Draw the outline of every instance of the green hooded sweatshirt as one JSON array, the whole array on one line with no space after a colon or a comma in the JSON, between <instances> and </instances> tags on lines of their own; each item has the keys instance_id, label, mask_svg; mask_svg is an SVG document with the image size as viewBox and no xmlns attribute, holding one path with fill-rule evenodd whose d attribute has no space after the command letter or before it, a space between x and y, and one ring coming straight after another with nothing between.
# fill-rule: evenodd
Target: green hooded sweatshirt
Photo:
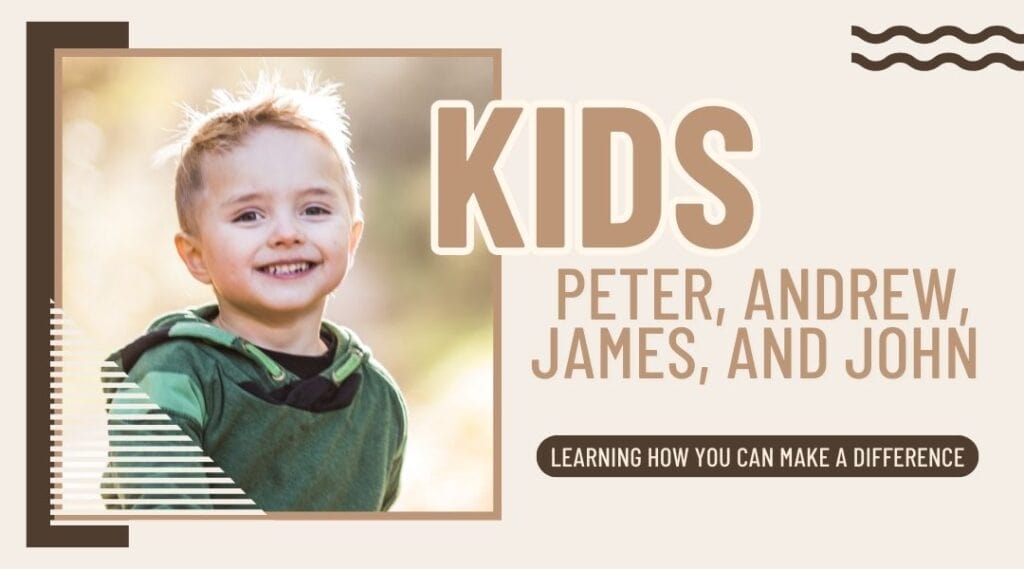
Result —
<instances>
[{"instance_id":1,"label":"green hooded sweatshirt","mask_svg":"<svg viewBox=\"0 0 1024 569\"><path fill-rule=\"evenodd\" d=\"M375 511L388 509L396 498L407 432L405 404L395 382L352 332L324 321L320 333L335 350L332 364L313 378L298 378L251 343L211 324L219 309L213 305L164 315L151 325L148 333L110 357L128 374L123 381L134 382L160 409L150 413L164 413L263 511ZM181 505L182 499L211 497L188 494L196 485L181 485L181 495L166 491L148 495L144 488L178 488L173 484L160 483L159 477L182 477L170 470L174 463L131 464L164 467L163 474L143 474L154 483L140 485L115 482L118 477L141 475L107 473L108 498L146 499L144 504L107 505L112 508L182 508L211 506ZM113 409L109 417L111 433L133 421L118 418L118 413L140 413ZM112 456L147 456L116 445ZM178 499L174 505L166 505L168 498Z\"/></svg>"}]
</instances>

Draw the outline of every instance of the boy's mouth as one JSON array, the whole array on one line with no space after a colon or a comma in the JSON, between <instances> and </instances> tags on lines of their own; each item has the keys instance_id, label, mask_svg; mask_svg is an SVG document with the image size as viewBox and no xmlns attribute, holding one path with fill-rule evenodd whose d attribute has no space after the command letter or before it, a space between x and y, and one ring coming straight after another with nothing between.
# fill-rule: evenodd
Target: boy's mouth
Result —
<instances>
[{"instance_id":1,"label":"boy's mouth","mask_svg":"<svg viewBox=\"0 0 1024 569\"><path fill-rule=\"evenodd\" d=\"M305 261L291 262L277 263L263 266L256 268L259 272L273 276L280 277L297 276L305 273L313 269L317 264Z\"/></svg>"}]
</instances>

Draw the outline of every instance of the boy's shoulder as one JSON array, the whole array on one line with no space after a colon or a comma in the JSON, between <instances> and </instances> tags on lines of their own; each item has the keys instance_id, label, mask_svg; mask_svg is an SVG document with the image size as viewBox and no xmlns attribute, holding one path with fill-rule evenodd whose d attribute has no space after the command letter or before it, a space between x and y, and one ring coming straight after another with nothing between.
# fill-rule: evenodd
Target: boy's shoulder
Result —
<instances>
[{"instance_id":1,"label":"boy's shoulder","mask_svg":"<svg viewBox=\"0 0 1024 569\"><path fill-rule=\"evenodd\" d=\"M381 382L388 390L392 391L394 395L404 407L401 393L396 381L387 369L374 357L370 348L352 329L336 324L328 320L323 320L322 325L325 329L332 333L339 342L338 349L340 357L345 357L345 352L357 354L360 362L360 367L371 380Z\"/></svg>"},{"instance_id":2,"label":"boy's shoulder","mask_svg":"<svg viewBox=\"0 0 1024 569\"><path fill-rule=\"evenodd\" d=\"M394 421L398 424L401 432L401 440L405 440L408 422L408 411L406 403L398 384L391 374L373 355L368 345L350 328L340 326L328 320L324 320L322 326L333 334L339 339L338 358L350 357L354 352L359 362L358 367L363 377L362 381L365 387L376 393L376 398L381 401L386 401L384 408L390 412Z\"/></svg>"},{"instance_id":3,"label":"boy's shoulder","mask_svg":"<svg viewBox=\"0 0 1024 569\"><path fill-rule=\"evenodd\" d=\"M200 374L220 357L216 345L229 346L236 340L235 336L212 325L205 318L212 310L215 314L216 307L212 305L191 309L179 310L160 316L149 325L146 332L135 340L113 354L108 358L120 366L122 370L133 375L144 374L150 371L192 371Z\"/></svg>"}]
</instances>

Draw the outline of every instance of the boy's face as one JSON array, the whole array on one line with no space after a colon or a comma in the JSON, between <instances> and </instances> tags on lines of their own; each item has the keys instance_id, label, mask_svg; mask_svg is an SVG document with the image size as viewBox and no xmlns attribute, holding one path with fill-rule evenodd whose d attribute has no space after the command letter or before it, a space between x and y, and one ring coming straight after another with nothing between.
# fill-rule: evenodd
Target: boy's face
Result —
<instances>
[{"instance_id":1,"label":"boy's face","mask_svg":"<svg viewBox=\"0 0 1024 569\"><path fill-rule=\"evenodd\" d=\"M203 165L204 186L194 214L199 235L178 234L176 248L195 278L214 287L222 311L237 311L256 319L269 321L322 313L327 295L340 284L352 261L361 234L362 221L352 222L341 163L325 140L302 130L265 125L256 128L243 139L241 145L224 154L206 156Z\"/></svg>"}]
</instances>

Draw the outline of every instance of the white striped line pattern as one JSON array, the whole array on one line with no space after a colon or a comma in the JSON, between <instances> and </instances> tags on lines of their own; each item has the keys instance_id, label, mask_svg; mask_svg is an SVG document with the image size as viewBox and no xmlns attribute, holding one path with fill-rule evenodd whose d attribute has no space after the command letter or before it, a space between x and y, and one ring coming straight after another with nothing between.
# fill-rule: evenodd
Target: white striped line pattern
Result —
<instances>
[{"instance_id":1,"label":"white striped line pattern","mask_svg":"<svg viewBox=\"0 0 1024 569\"><path fill-rule=\"evenodd\" d=\"M106 354L94 350L82 333L74 329L62 310L51 301L50 323L51 335L50 409L51 427L51 514L55 524L70 516L107 516L121 518L164 516L243 516L266 515L244 493L176 424L112 363L104 360ZM136 505L146 509L122 509ZM110 483L117 480L116 490Z\"/></svg>"}]
</instances>

